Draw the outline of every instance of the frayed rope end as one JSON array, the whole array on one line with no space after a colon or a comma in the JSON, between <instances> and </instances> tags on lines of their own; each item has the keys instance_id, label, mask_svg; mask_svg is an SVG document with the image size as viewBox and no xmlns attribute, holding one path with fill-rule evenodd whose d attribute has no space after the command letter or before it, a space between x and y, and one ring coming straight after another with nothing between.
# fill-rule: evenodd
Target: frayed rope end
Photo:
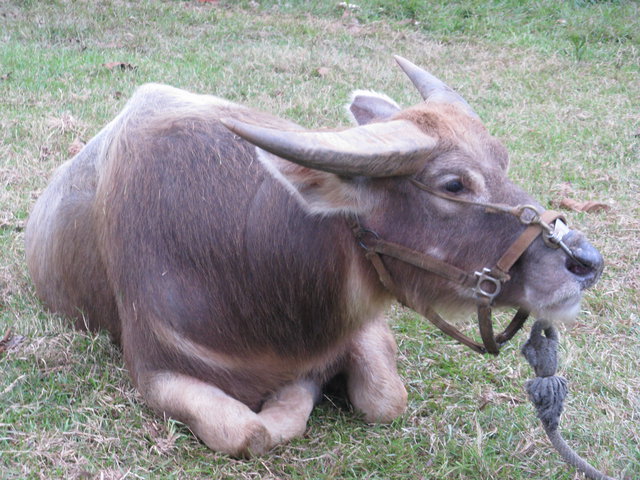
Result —
<instances>
[{"instance_id":1,"label":"frayed rope end","mask_svg":"<svg viewBox=\"0 0 640 480\"><path fill-rule=\"evenodd\" d=\"M545 427L551 430L555 430L558 428L561 414L563 410L564 400L568 391L566 378L555 376L537 377L526 382L525 387L530 400L534 405L537 411L537 415Z\"/></svg>"}]
</instances>

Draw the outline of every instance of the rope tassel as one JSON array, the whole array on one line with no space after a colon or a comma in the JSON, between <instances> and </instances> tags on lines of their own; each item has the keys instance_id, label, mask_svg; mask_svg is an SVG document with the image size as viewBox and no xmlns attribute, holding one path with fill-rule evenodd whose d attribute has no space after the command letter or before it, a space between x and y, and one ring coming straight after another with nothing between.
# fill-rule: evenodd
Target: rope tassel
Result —
<instances>
[{"instance_id":1,"label":"rope tassel","mask_svg":"<svg viewBox=\"0 0 640 480\"><path fill-rule=\"evenodd\" d=\"M550 326L545 329L543 321L537 320L532 328L530 337L520 350L536 373L537 377L526 382L525 388L531 401L536 408L538 416L551 443L566 462L585 474L587 478L594 480L614 480L593 467L576 453L565 441L558 430L560 417L563 410L564 400L568 392L567 382L565 378L555 375L558 364L558 334L556 329Z\"/></svg>"},{"instance_id":2,"label":"rope tassel","mask_svg":"<svg viewBox=\"0 0 640 480\"><path fill-rule=\"evenodd\" d=\"M567 394L567 382L565 378L557 376L552 376L548 377L540 377L527 381L525 385L529 398L536 408L538 417L541 421L546 429L557 430L559 423L560 415L562 412L564 399Z\"/></svg>"}]
</instances>

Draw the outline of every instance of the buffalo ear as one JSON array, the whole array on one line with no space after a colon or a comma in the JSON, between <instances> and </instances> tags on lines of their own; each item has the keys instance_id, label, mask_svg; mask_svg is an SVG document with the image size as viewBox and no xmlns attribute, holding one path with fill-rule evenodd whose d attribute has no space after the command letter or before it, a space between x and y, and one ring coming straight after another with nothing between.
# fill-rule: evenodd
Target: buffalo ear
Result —
<instances>
[{"instance_id":1,"label":"buffalo ear","mask_svg":"<svg viewBox=\"0 0 640 480\"><path fill-rule=\"evenodd\" d=\"M300 203L303 208L312 214L328 215L342 213L366 214L376 205L375 198L367 187L368 180L364 177L346 177L296 164L257 147L258 158L270 174L284 186Z\"/></svg>"},{"instance_id":2,"label":"buffalo ear","mask_svg":"<svg viewBox=\"0 0 640 480\"><path fill-rule=\"evenodd\" d=\"M378 121L387 120L401 110L397 103L385 95L376 92L364 90L357 90L352 93L350 102L345 106L348 113L358 125L363 125Z\"/></svg>"}]
</instances>

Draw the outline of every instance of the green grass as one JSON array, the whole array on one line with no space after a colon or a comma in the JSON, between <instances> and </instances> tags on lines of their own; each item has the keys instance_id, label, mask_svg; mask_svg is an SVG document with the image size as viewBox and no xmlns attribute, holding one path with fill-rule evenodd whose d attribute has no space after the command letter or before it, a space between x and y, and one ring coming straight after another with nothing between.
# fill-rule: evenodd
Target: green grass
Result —
<instances>
[{"instance_id":1,"label":"green grass","mask_svg":"<svg viewBox=\"0 0 640 480\"><path fill-rule=\"evenodd\" d=\"M413 29L445 41L478 40L496 41L504 45L532 48L542 53L562 53L580 60L606 58L612 53L633 55L633 48L638 42L639 33L637 27L638 5L633 2L618 1L578 0L562 2L543 0L524 2L520 0L463 0L448 2L428 2L417 0L390 2L383 0L365 0L351 3L351 8L336 2L297 0L285 2L270 0L262 0L257 2L243 2L247 5L257 3L264 10L286 11L296 14L311 12L334 18L347 17L362 22L397 22L397 29L408 25Z\"/></svg>"},{"instance_id":2,"label":"green grass","mask_svg":"<svg viewBox=\"0 0 640 480\"><path fill-rule=\"evenodd\" d=\"M156 417L133 389L118 350L106 338L72 331L63 320L44 312L33 292L24 261L23 228L30 208L75 139L88 140L120 110L136 86L151 80L223 96L313 127L346 125L342 107L352 88L370 88L387 93L405 106L419 99L390 57L396 52L424 66L459 90L512 153L511 176L548 206L565 197L606 202L613 207L608 214L569 214L571 221L587 233L606 258L607 267L600 283L587 296L577 326L564 332L562 373L570 380L571 391L562 425L567 440L608 474L627 479L640 477L640 314L638 307L640 269L640 115L640 6L634 1L475 1L436 2L364 0L347 12L335 2L293 0L252 2L142 1L3 1L0 12L0 335L9 326L26 340L0 358L0 478L7 479L71 478L76 479L165 478L328 479L573 479L576 475L551 451L522 389L532 374L517 351L522 335L497 358L481 358L441 335L415 314L396 308L390 314L400 347L399 366L410 392L408 413L389 426L365 426L340 399L327 399L313 413L305 436L260 458L240 462L209 451L181 424ZM132 64L136 69L110 71L103 64L116 61Z\"/></svg>"}]
</instances>

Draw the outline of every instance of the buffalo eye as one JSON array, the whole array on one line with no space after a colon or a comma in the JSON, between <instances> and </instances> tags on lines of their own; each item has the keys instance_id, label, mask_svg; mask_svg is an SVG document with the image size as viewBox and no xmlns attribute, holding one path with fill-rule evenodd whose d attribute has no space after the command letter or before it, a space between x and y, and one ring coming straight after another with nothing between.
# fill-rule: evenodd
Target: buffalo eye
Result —
<instances>
[{"instance_id":1,"label":"buffalo eye","mask_svg":"<svg viewBox=\"0 0 640 480\"><path fill-rule=\"evenodd\" d=\"M452 193L458 193L464 190L464 186L462 182L459 180L452 180L447 182L444 186L444 188L447 192Z\"/></svg>"}]
</instances>

